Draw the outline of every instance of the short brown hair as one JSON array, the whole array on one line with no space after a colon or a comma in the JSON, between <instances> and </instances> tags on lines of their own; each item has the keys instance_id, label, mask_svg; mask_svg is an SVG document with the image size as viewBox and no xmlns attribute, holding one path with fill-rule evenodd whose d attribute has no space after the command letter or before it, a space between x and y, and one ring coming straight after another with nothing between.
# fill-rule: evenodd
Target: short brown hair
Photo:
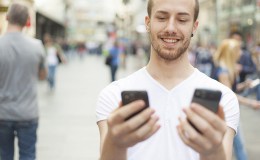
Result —
<instances>
[{"instance_id":1,"label":"short brown hair","mask_svg":"<svg viewBox=\"0 0 260 160\"><path fill-rule=\"evenodd\" d=\"M27 6L24 5L19 3L13 3L8 9L7 16L8 18L8 22L11 24L20 25L18 26L24 27L26 24L29 16L29 12Z\"/></svg>"},{"instance_id":2,"label":"short brown hair","mask_svg":"<svg viewBox=\"0 0 260 160\"><path fill-rule=\"evenodd\" d=\"M199 4L198 0L195 0L195 10L194 14L195 12L194 17L194 21L197 20L199 13ZM147 9L148 16L151 17L151 13L153 5L153 0L148 0Z\"/></svg>"}]
</instances>

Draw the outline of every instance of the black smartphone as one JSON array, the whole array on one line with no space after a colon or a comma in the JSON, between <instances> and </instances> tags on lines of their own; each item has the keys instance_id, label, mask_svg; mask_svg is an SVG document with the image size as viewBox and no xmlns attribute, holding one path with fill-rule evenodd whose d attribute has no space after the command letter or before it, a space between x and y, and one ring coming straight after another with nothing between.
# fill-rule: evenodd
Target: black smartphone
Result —
<instances>
[{"instance_id":1,"label":"black smartphone","mask_svg":"<svg viewBox=\"0 0 260 160\"><path fill-rule=\"evenodd\" d=\"M219 112L218 111L219 104L222 94L222 92L218 90L202 89L195 89L192 100L192 102L197 103L205 107L215 113ZM189 121L191 120L188 120L191 125L200 133L202 133Z\"/></svg>"},{"instance_id":2,"label":"black smartphone","mask_svg":"<svg viewBox=\"0 0 260 160\"><path fill-rule=\"evenodd\" d=\"M141 110L133 114L126 119L127 120L131 118L137 114L141 112L148 107L149 107L149 100L147 91L143 90L129 90L127 91L122 91L121 94L122 102L123 106L128 104L134 101L139 100L143 100L145 103L145 107Z\"/></svg>"},{"instance_id":3,"label":"black smartphone","mask_svg":"<svg viewBox=\"0 0 260 160\"><path fill-rule=\"evenodd\" d=\"M217 113L219 105L220 100L222 95L222 92L218 90L202 89L195 89L192 100L192 102L197 103L205 107L215 113Z\"/></svg>"}]
</instances>

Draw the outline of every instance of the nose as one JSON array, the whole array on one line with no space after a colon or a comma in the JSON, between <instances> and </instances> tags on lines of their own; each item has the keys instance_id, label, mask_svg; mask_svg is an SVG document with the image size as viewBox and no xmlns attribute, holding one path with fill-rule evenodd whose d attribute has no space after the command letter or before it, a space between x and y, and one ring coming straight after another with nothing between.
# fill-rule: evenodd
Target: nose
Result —
<instances>
[{"instance_id":1,"label":"nose","mask_svg":"<svg viewBox=\"0 0 260 160\"><path fill-rule=\"evenodd\" d=\"M166 27L166 31L170 33L176 33L177 30L175 22L173 17L171 18L170 18L168 22Z\"/></svg>"}]
</instances>

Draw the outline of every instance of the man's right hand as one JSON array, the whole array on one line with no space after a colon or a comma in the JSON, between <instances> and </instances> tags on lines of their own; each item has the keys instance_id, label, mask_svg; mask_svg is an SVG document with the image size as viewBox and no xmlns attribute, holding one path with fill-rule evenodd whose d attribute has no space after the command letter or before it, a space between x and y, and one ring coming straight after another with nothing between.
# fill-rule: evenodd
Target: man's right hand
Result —
<instances>
[{"instance_id":1,"label":"man's right hand","mask_svg":"<svg viewBox=\"0 0 260 160\"><path fill-rule=\"evenodd\" d=\"M110 117L107 120L108 130L105 141L110 141L110 145L111 145L116 148L125 149L145 140L154 134L161 127L155 122L157 122L159 118L153 114L155 111L149 107L141 112L135 116L131 118L126 121L127 118L133 114L139 111L143 108L145 107L145 105L144 101L140 100L139 100L128 104L124 106L120 105L115 111L111 113Z\"/></svg>"}]
</instances>

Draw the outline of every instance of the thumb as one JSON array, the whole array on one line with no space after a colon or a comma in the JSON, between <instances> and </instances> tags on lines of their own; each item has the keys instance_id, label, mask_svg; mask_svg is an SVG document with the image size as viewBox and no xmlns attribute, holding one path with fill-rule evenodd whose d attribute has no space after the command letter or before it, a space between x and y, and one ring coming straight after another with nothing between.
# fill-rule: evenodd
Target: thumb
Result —
<instances>
[{"instance_id":1,"label":"thumb","mask_svg":"<svg viewBox=\"0 0 260 160\"><path fill-rule=\"evenodd\" d=\"M121 100L119 103L119 108L123 106L123 104Z\"/></svg>"},{"instance_id":2,"label":"thumb","mask_svg":"<svg viewBox=\"0 0 260 160\"><path fill-rule=\"evenodd\" d=\"M217 114L222 120L225 120L225 116L224 112L223 107L219 106Z\"/></svg>"}]
</instances>

